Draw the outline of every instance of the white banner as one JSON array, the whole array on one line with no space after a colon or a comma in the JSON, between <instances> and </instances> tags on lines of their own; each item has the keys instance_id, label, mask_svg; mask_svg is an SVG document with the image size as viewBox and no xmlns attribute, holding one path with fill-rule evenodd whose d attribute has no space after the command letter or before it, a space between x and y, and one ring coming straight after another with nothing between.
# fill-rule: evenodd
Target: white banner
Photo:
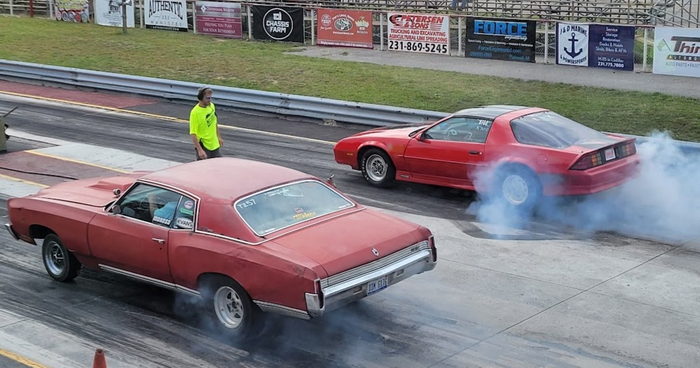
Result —
<instances>
[{"instance_id":1,"label":"white banner","mask_svg":"<svg viewBox=\"0 0 700 368\"><path fill-rule=\"evenodd\" d=\"M664 74L681 76L700 77L700 28L656 27L654 41L653 74Z\"/></svg>"},{"instance_id":2,"label":"white banner","mask_svg":"<svg viewBox=\"0 0 700 368\"><path fill-rule=\"evenodd\" d=\"M588 66L588 58L589 52L588 48L589 42L589 28L588 24L565 23L557 23L557 64L580 66Z\"/></svg>"},{"instance_id":3,"label":"white banner","mask_svg":"<svg viewBox=\"0 0 700 368\"><path fill-rule=\"evenodd\" d=\"M187 14L187 5L186 0L144 0L144 6L145 22L146 28L166 29L171 30L187 31L188 27Z\"/></svg>"},{"instance_id":4,"label":"white banner","mask_svg":"<svg viewBox=\"0 0 700 368\"><path fill-rule=\"evenodd\" d=\"M126 0L95 0L94 5L94 9L95 23L100 25L109 26L122 27L122 8L121 4L123 1L127 1L128 5L126 6L127 26L133 28L135 25L133 0L130 1Z\"/></svg>"},{"instance_id":5,"label":"white banner","mask_svg":"<svg viewBox=\"0 0 700 368\"><path fill-rule=\"evenodd\" d=\"M388 13L388 49L394 51L403 51L449 55L450 48L449 35L449 16L421 14Z\"/></svg>"}]
</instances>

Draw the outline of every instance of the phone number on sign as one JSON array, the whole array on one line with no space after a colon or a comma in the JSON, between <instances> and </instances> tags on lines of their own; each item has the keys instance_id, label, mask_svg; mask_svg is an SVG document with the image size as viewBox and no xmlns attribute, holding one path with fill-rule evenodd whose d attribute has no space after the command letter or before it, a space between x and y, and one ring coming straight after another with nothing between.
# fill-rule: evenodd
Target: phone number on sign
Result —
<instances>
[{"instance_id":1,"label":"phone number on sign","mask_svg":"<svg viewBox=\"0 0 700 368\"><path fill-rule=\"evenodd\" d=\"M443 54L448 54L448 48L446 44L438 44L423 42L401 41L389 40L389 50L404 51L421 52Z\"/></svg>"}]
</instances>

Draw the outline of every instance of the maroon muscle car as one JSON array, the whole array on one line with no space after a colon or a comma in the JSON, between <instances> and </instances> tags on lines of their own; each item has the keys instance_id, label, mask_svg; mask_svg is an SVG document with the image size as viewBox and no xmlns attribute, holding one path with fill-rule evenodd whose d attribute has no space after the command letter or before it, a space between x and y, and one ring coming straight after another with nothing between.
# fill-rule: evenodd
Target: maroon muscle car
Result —
<instances>
[{"instance_id":1,"label":"maroon muscle car","mask_svg":"<svg viewBox=\"0 0 700 368\"><path fill-rule=\"evenodd\" d=\"M115 273L203 298L204 312L233 338L243 338L257 332L263 311L308 319L374 293L416 274L433 269L436 263L436 251L431 232L426 228L362 206L337 191L333 186L310 175L279 166L234 158L218 158L184 164L151 173L137 173L114 177L81 180L59 184L26 197L9 199L8 204L10 223L5 226L15 238L35 245L35 239L43 239L42 251L44 267L52 278L59 281L69 281L77 276L81 266Z\"/></svg>"},{"instance_id":2,"label":"maroon muscle car","mask_svg":"<svg viewBox=\"0 0 700 368\"><path fill-rule=\"evenodd\" d=\"M383 187L391 185L396 180L444 186L477 191L501 200L513 208L523 210L529 209L537 203L542 195L580 195L596 193L621 184L635 173L638 162L634 139L599 132L546 109L515 106L493 105L462 110L431 124L372 129L340 140L334 147L335 160L362 172L366 180L373 185Z\"/></svg>"}]
</instances>

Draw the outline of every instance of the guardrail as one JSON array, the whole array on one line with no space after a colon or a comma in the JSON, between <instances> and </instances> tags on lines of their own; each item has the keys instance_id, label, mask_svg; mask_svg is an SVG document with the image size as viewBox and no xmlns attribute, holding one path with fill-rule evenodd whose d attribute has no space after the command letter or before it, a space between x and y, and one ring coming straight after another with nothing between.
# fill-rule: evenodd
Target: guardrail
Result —
<instances>
[{"instance_id":1,"label":"guardrail","mask_svg":"<svg viewBox=\"0 0 700 368\"><path fill-rule=\"evenodd\" d=\"M385 126L397 124L416 123L440 119L449 113L371 104L253 90L213 85L209 85L216 91L216 105L221 106L268 112L277 114L347 122L371 126ZM5 77L44 81L79 87L85 87L144 95L177 100L193 101L201 84L156 78L143 77L96 71L12 61L0 59L0 75ZM688 154L700 154L700 143L677 141L681 150ZM648 137L631 136L643 143Z\"/></svg>"},{"instance_id":2,"label":"guardrail","mask_svg":"<svg viewBox=\"0 0 700 368\"><path fill-rule=\"evenodd\" d=\"M447 113L329 99L211 85L216 93L216 105L221 106L269 112L284 115L297 116L378 126L421 122L429 120L434 120L444 117ZM201 84L164 79L134 76L105 72L4 60L0 59L0 76L44 81L66 85L92 88L179 100L193 101Z\"/></svg>"}]
</instances>

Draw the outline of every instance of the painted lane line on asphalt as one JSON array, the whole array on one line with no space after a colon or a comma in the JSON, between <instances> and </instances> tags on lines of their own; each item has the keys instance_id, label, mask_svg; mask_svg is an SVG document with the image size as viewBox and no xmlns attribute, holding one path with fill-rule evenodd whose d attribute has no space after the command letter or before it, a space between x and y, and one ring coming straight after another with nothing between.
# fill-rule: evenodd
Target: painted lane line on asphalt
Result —
<instances>
[{"instance_id":1,"label":"painted lane line on asphalt","mask_svg":"<svg viewBox=\"0 0 700 368\"><path fill-rule=\"evenodd\" d=\"M38 186L44 188L48 187L48 185L42 184L35 182L19 178L6 175L2 174L0 174L0 178L6 179L17 182L34 186Z\"/></svg>"},{"instance_id":2,"label":"painted lane line on asphalt","mask_svg":"<svg viewBox=\"0 0 700 368\"><path fill-rule=\"evenodd\" d=\"M31 368L48 368L47 366L40 364L18 355L8 351L1 349L0 350L0 355L1 355L19 363Z\"/></svg>"},{"instance_id":3,"label":"painted lane line on asphalt","mask_svg":"<svg viewBox=\"0 0 700 368\"><path fill-rule=\"evenodd\" d=\"M173 117L155 114L137 111L97 105L66 100L37 96L6 91L0 91L0 93L27 98L74 105L91 108L107 110L115 112L149 117L161 120L185 124L189 124L188 120L181 119ZM220 128L243 132L279 137L315 143L327 145L334 145L335 142L291 135L238 127L226 125L219 125Z\"/></svg>"},{"instance_id":4,"label":"painted lane line on asphalt","mask_svg":"<svg viewBox=\"0 0 700 368\"><path fill-rule=\"evenodd\" d=\"M60 160L84 165L96 167L100 168L121 173L130 173L130 171L124 170L103 165L64 157L58 156L36 151L38 150L28 150L24 152L36 155L46 157Z\"/></svg>"}]
</instances>

